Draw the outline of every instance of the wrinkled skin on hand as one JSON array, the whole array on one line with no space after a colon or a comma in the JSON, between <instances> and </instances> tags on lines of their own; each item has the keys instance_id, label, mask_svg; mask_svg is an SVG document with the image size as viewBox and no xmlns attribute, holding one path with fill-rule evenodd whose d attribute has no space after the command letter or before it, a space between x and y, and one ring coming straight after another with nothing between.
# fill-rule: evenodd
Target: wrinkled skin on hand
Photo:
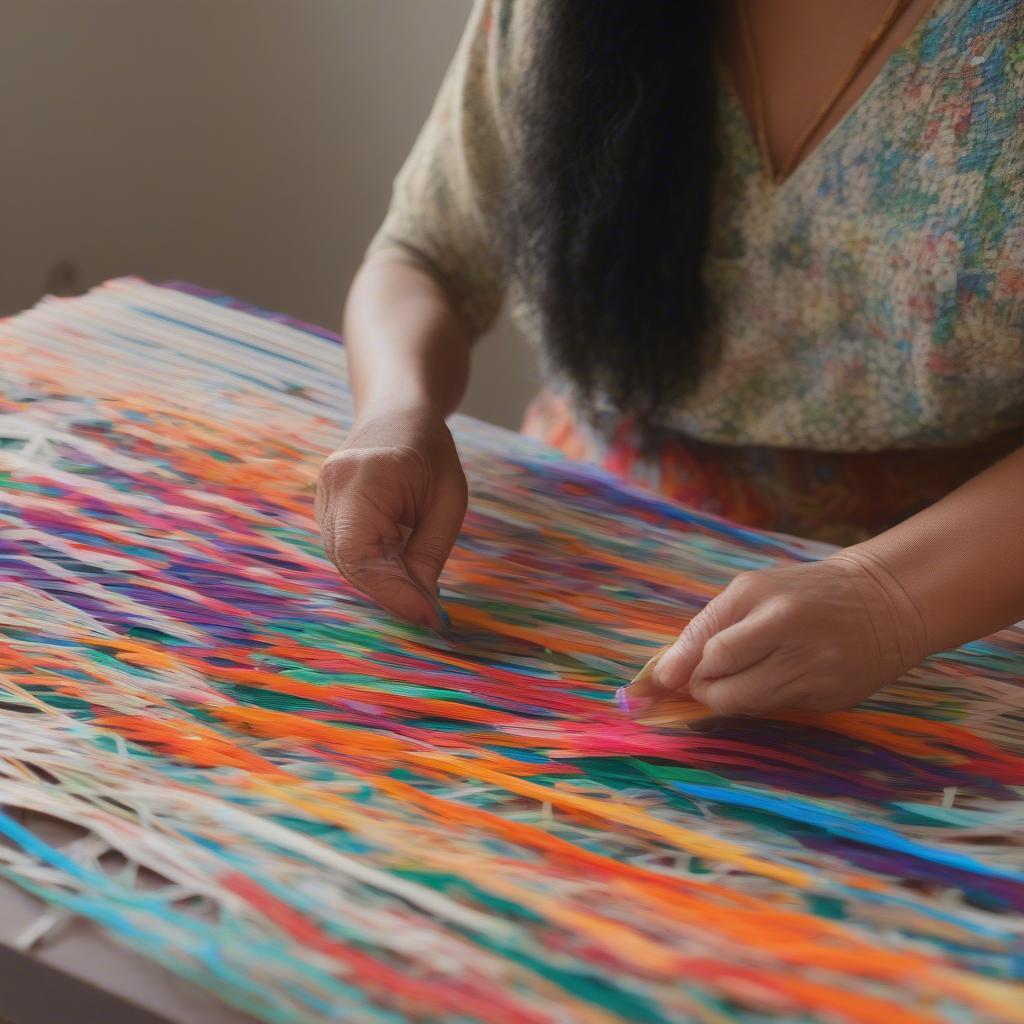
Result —
<instances>
[{"instance_id":1,"label":"wrinkled skin on hand","mask_svg":"<svg viewBox=\"0 0 1024 1024\"><path fill-rule=\"evenodd\" d=\"M628 712L641 714L666 696L689 697L717 715L766 715L787 710L828 711L853 707L921 661L928 654L927 627L912 601L879 561L854 549L816 562L740 574L690 622L676 641L653 659L636 680L620 692L620 702Z\"/></svg>"},{"instance_id":2,"label":"wrinkled skin on hand","mask_svg":"<svg viewBox=\"0 0 1024 1024\"><path fill-rule=\"evenodd\" d=\"M327 556L353 586L399 617L435 630L443 629L443 613L437 600L438 579L459 532L467 507L467 484L452 437L442 417L427 411L417 410L376 416L357 422L342 446L325 460L319 476L315 514Z\"/></svg>"}]
</instances>

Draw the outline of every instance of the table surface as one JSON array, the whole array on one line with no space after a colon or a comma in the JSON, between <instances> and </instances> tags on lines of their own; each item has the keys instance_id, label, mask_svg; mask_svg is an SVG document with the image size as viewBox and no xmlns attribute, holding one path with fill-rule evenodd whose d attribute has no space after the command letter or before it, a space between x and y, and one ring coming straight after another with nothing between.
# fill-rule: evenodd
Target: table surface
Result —
<instances>
[{"instance_id":1,"label":"table surface","mask_svg":"<svg viewBox=\"0 0 1024 1024\"><path fill-rule=\"evenodd\" d=\"M1010 837L1021 816L1024 636L1012 631L937 657L857 710L806 721L732 721L709 733L680 729L688 704L633 720L615 710L612 690L738 571L811 555L801 542L749 531L675 506L490 427L455 421L475 501L444 590L459 641L415 635L349 593L340 599L307 514L316 467L350 417L337 344L222 305L128 280L12 320L10 350L12 463L35 474L5 490L3 568L23 590L0 666L16 682L0 715L4 811L0 852L17 876L126 939L120 947L73 919L26 956L9 952L41 906L0 884L0 1016L13 1023L210 1024L246 1019L213 1002L220 995L269 1019L318 1022L326 1011L348 1020L709 1020L698 1008L725 1006L739 1019L908 1020L917 1006L937 1020L1018 1020L1024 877ZM131 405L108 377L114 359L131 385ZM171 438L174 458L152 458L156 430Z\"/></svg>"}]
</instances>

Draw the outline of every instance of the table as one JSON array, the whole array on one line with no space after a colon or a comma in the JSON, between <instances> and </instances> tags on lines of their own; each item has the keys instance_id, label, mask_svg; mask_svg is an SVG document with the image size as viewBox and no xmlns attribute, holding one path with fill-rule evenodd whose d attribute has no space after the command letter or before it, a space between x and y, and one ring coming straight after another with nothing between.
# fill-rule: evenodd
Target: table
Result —
<instances>
[{"instance_id":1,"label":"table","mask_svg":"<svg viewBox=\"0 0 1024 1024\"><path fill-rule=\"evenodd\" d=\"M921 1024L925 1021L1021 1020L1020 910L1024 908L1021 791L1024 786L1024 634L1018 628L934 658L853 712L724 723L713 735L686 728L698 709L684 701L635 723L615 709L613 691L738 571L821 556L823 548L746 529L669 503L500 429L457 417L453 426L471 485L471 511L442 583L456 635L444 638L396 623L343 585L321 554L309 512L318 465L352 417L338 339L213 295L122 279L79 299L50 302L3 325L0 398L0 866L11 879L181 978L260 1020L305 1024L329 1019L389 1022L416 1019L540 1022L833 1020ZM82 831L70 849L23 825L22 813L44 814ZM215 1013L175 1007L146 980L153 1013Z\"/></svg>"}]
</instances>

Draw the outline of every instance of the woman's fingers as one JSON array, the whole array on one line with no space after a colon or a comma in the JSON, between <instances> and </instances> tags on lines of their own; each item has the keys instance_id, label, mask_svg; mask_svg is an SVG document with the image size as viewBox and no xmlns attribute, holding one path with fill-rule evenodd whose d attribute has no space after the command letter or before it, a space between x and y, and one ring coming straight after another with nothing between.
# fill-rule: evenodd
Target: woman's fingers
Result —
<instances>
[{"instance_id":1,"label":"woman's fingers","mask_svg":"<svg viewBox=\"0 0 1024 1024\"><path fill-rule=\"evenodd\" d=\"M684 688L689 679L690 673L700 659L705 637L712 628L711 624L714 613L708 613L709 605L691 621L673 644L659 652L649 661L631 683L617 691L617 701L622 708L631 713L639 713L674 690ZM672 673L666 677L661 669L667 659Z\"/></svg>"},{"instance_id":2,"label":"woman's fingers","mask_svg":"<svg viewBox=\"0 0 1024 1024\"><path fill-rule=\"evenodd\" d=\"M775 653L784 641L784 624L770 604L758 606L737 622L712 636L704 646L701 660L691 673L688 689L693 698L703 703L703 697L707 690L716 680L733 676L755 667Z\"/></svg>"},{"instance_id":3,"label":"woman's fingers","mask_svg":"<svg viewBox=\"0 0 1024 1024\"><path fill-rule=\"evenodd\" d=\"M662 697L685 689L705 654L705 649L711 640L743 617L755 602L751 574L744 573L735 578L725 590L710 602L693 618L673 644L654 657L628 686L622 688L617 695L618 703L627 711L633 713L641 712Z\"/></svg>"},{"instance_id":4,"label":"woman's fingers","mask_svg":"<svg viewBox=\"0 0 1024 1024\"><path fill-rule=\"evenodd\" d=\"M651 679L651 675L658 662L664 655L669 648L661 650L649 660L629 684L618 689L615 695L616 702L621 709L628 714L635 714L642 713L654 702L658 689Z\"/></svg>"},{"instance_id":5,"label":"woman's fingers","mask_svg":"<svg viewBox=\"0 0 1024 1024\"><path fill-rule=\"evenodd\" d=\"M654 689L654 696L685 688L694 670L701 660L706 643L724 625L723 619L728 610L728 602L716 598L691 620L677 639L664 653L652 670L651 679Z\"/></svg>"},{"instance_id":6,"label":"woman's fingers","mask_svg":"<svg viewBox=\"0 0 1024 1024\"><path fill-rule=\"evenodd\" d=\"M682 659L678 662L687 673L685 688L691 698L719 715L753 715L769 713L792 700L791 681L777 654L780 640L771 615L757 610L739 622L713 635L704 643L699 663L690 670ZM683 642L681 637L676 644L655 656L630 686L620 693L619 704L629 712L640 713L671 691L655 684L649 678L673 649ZM683 656L692 660L692 652Z\"/></svg>"},{"instance_id":7,"label":"woman's fingers","mask_svg":"<svg viewBox=\"0 0 1024 1024\"><path fill-rule=\"evenodd\" d=\"M852 707L913 665L913 655L904 655L900 646L901 635L916 628L918 619L901 620L893 615L893 599L870 572L862 571L848 559L832 559L762 570L738 577L625 692L625 709L640 711L663 695L685 687L690 697L717 715L766 715L789 709L823 712Z\"/></svg>"},{"instance_id":8,"label":"woman's fingers","mask_svg":"<svg viewBox=\"0 0 1024 1024\"><path fill-rule=\"evenodd\" d=\"M436 597L411 575L403 560L403 554L412 531L401 522L412 515L411 504L406 495L409 471L399 453L385 452L342 452L328 461L321 473L315 509L316 517L327 556L351 585L397 616L428 628L439 629L442 624Z\"/></svg>"},{"instance_id":9,"label":"woman's fingers","mask_svg":"<svg viewBox=\"0 0 1024 1024\"><path fill-rule=\"evenodd\" d=\"M400 618L433 629L440 629L442 624L436 600L410 573L402 558L408 532L398 524L382 522L379 513L370 505L353 501L337 502L328 499L319 518L325 552L341 574L352 586Z\"/></svg>"},{"instance_id":10,"label":"woman's fingers","mask_svg":"<svg viewBox=\"0 0 1024 1024\"><path fill-rule=\"evenodd\" d=\"M377 564L349 565L338 570L357 589L385 609L403 620L440 632L445 626L436 597L425 592L400 563L386 563Z\"/></svg>"},{"instance_id":11,"label":"woman's fingers","mask_svg":"<svg viewBox=\"0 0 1024 1024\"><path fill-rule=\"evenodd\" d=\"M694 617L674 643L654 656L628 686L622 688L617 695L618 702L623 709L631 713L639 713L658 700L685 687L693 670L700 661L705 642L714 632L718 615L713 601Z\"/></svg>"},{"instance_id":12,"label":"woman's fingers","mask_svg":"<svg viewBox=\"0 0 1024 1024\"><path fill-rule=\"evenodd\" d=\"M806 691L805 680L792 674L777 656L771 655L753 667L727 677L705 680L690 687L695 699L717 715L724 716L744 715L753 716L767 715L799 704Z\"/></svg>"},{"instance_id":13,"label":"woman's fingers","mask_svg":"<svg viewBox=\"0 0 1024 1024\"><path fill-rule=\"evenodd\" d=\"M455 444L442 416L428 408L381 413L355 425L342 447L328 458L321 469L315 505L315 515L328 557L353 587L403 619L440 631L447 626L447 617L437 598L439 576L457 538L467 507L467 486Z\"/></svg>"},{"instance_id":14,"label":"woman's fingers","mask_svg":"<svg viewBox=\"0 0 1024 1024\"><path fill-rule=\"evenodd\" d=\"M467 508L467 487L462 471L434 487L431 504L426 508L415 526L402 554L402 559L412 578L429 594L436 594L439 578L459 534Z\"/></svg>"}]
</instances>

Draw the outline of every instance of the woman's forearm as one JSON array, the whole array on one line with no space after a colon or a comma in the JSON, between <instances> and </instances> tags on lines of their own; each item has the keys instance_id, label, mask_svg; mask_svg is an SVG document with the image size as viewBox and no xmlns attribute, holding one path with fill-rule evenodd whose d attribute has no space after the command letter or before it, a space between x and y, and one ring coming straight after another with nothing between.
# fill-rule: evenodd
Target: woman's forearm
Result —
<instances>
[{"instance_id":1,"label":"woman's forearm","mask_svg":"<svg viewBox=\"0 0 1024 1024\"><path fill-rule=\"evenodd\" d=\"M345 305L344 328L353 396L359 416L411 407L426 407L446 417L456 408L466 389L470 362L471 341L441 287L427 272L384 252L369 259L358 272Z\"/></svg>"},{"instance_id":2,"label":"woman's forearm","mask_svg":"<svg viewBox=\"0 0 1024 1024\"><path fill-rule=\"evenodd\" d=\"M911 519L868 541L843 552L864 561L865 565L890 574L920 613L928 653L944 650L991 633L1024 618L1024 449L1018 450Z\"/></svg>"}]
</instances>

